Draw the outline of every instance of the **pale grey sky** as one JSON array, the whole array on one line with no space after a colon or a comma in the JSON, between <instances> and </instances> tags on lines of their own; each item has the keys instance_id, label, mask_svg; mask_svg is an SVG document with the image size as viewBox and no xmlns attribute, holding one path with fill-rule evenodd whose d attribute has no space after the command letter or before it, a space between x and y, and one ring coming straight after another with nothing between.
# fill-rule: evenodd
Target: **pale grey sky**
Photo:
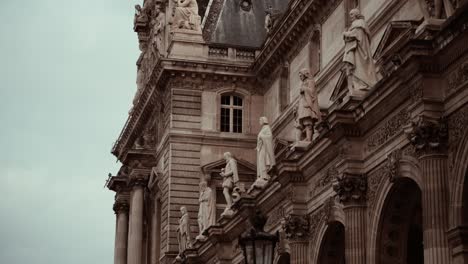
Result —
<instances>
[{"instance_id":1,"label":"pale grey sky","mask_svg":"<svg viewBox=\"0 0 468 264\"><path fill-rule=\"evenodd\" d=\"M129 0L0 0L0 9L0 123L0 263L11 264L33 263L38 264L94 264L113 263L113 250L115 219L112 209L113 193L103 187L108 172L116 173L118 166L109 151L124 124L135 89L135 64L138 54L137 36L132 29L134 5L141 1Z\"/></svg>"}]
</instances>

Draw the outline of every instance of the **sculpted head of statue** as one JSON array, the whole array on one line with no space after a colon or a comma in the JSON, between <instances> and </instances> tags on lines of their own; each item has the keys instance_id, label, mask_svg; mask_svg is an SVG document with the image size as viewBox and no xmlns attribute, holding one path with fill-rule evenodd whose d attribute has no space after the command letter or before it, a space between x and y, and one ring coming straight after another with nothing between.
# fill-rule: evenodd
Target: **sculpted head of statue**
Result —
<instances>
[{"instance_id":1,"label":"sculpted head of statue","mask_svg":"<svg viewBox=\"0 0 468 264\"><path fill-rule=\"evenodd\" d=\"M199 187L200 185L200 190L202 190L202 191L206 189L207 187L207 182L204 180L200 182Z\"/></svg>"},{"instance_id":2,"label":"sculpted head of statue","mask_svg":"<svg viewBox=\"0 0 468 264\"><path fill-rule=\"evenodd\" d=\"M228 161L232 156L233 155L229 152L225 152L223 155L226 161Z\"/></svg>"},{"instance_id":3,"label":"sculpted head of statue","mask_svg":"<svg viewBox=\"0 0 468 264\"><path fill-rule=\"evenodd\" d=\"M307 79L310 79L311 77L311 75L309 69L305 68L299 71L299 76L302 82L303 81Z\"/></svg>"},{"instance_id":4,"label":"sculpted head of statue","mask_svg":"<svg viewBox=\"0 0 468 264\"><path fill-rule=\"evenodd\" d=\"M353 21L357 19L364 19L364 17L361 13L359 9L355 8L353 9L349 12L349 13L351 21Z\"/></svg>"},{"instance_id":5,"label":"sculpted head of statue","mask_svg":"<svg viewBox=\"0 0 468 264\"><path fill-rule=\"evenodd\" d=\"M260 116L259 123L261 125L265 125L269 123L267 117L263 117L265 116L261 117Z\"/></svg>"},{"instance_id":6,"label":"sculpted head of statue","mask_svg":"<svg viewBox=\"0 0 468 264\"><path fill-rule=\"evenodd\" d=\"M180 212L183 214L181 215L185 215L187 212L187 210L185 206L183 206L180 208Z\"/></svg>"}]
</instances>

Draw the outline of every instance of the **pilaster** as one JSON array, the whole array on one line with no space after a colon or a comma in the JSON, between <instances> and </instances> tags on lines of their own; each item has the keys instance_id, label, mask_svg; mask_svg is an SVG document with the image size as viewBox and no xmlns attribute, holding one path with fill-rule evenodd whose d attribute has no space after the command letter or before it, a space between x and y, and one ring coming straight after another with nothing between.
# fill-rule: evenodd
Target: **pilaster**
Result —
<instances>
[{"instance_id":1,"label":"pilaster","mask_svg":"<svg viewBox=\"0 0 468 264\"><path fill-rule=\"evenodd\" d=\"M420 162L423 175L423 185L422 196L424 255L425 263L451 263L450 252L446 233L448 226L448 185L447 181L448 173L447 141L448 137L447 125L444 119L430 119L420 116L405 129L407 136L410 141L416 148L416 154Z\"/></svg>"},{"instance_id":2,"label":"pilaster","mask_svg":"<svg viewBox=\"0 0 468 264\"><path fill-rule=\"evenodd\" d=\"M297 264L308 263L310 254L309 255L310 223L308 216L288 215L290 216L286 217L282 227L285 233L286 238L288 242L290 250L290 264Z\"/></svg>"},{"instance_id":3,"label":"pilaster","mask_svg":"<svg viewBox=\"0 0 468 264\"><path fill-rule=\"evenodd\" d=\"M348 264L366 264L366 200L367 186L367 178L359 174L354 174L344 173L333 183L333 188L338 195L340 200L344 205L343 209L345 216L345 259Z\"/></svg>"}]
</instances>

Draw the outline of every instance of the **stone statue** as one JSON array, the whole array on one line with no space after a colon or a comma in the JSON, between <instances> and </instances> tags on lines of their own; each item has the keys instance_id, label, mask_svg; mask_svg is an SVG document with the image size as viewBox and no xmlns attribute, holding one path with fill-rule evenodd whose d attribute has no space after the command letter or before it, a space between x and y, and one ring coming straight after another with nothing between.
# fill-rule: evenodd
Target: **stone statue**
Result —
<instances>
[{"instance_id":1,"label":"stone statue","mask_svg":"<svg viewBox=\"0 0 468 264\"><path fill-rule=\"evenodd\" d=\"M198 5L196 0L174 0L177 4L174 15L174 27L184 29L198 30L201 23L200 18L198 14Z\"/></svg>"},{"instance_id":2,"label":"stone statue","mask_svg":"<svg viewBox=\"0 0 468 264\"><path fill-rule=\"evenodd\" d=\"M259 121L262 126L257 138L257 148L256 146L257 154L257 178L251 187L248 192L250 193L254 188L264 188L270 179L270 173L276 164L273 146L273 136L271 128L266 117L260 117Z\"/></svg>"},{"instance_id":3,"label":"stone statue","mask_svg":"<svg viewBox=\"0 0 468 264\"><path fill-rule=\"evenodd\" d=\"M179 225L177 229L177 237L179 245L179 254L177 258L179 259L183 259L183 253L187 248L191 248L192 246L189 221L189 216L186 207L182 206L179 211L183 214L182 215L179 221Z\"/></svg>"},{"instance_id":4,"label":"stone statue","mask_svg":"<svg viewBox=\"0 0 468 264\"><path fill-rule=\"evenodd\" d=\"M272 16L271 7L270 5L269 10L266 11L265 22L265 27L267 34L270 33L271 30L273 26Z\"/></svg>"},{"instance_id":5,"label":"stone statue","mask_svg":"<svg viewBox=\"0 0 468 264\"><path fill-rule=\"evenodd\" d=\"M202 181L200 184L200 192L199 201L200 205L198 215L199 235L195 238L198 240L204 240L206 237L202 234L206 229L215 223L215 215L214 210L215 212L215 206L212 194L212 190L207 185L207 181Z\"/></svg>"},{"instance_id":6,"label":"stone statue","mask_svg":"<svg viewBox=\"0 0 468 264\"><path fill-rule=\"evenodd\" d=\"M154 52L158 55L163 54L164 50L163 43L163 33L165 26L165 15L162 10L158 9L156 9L156 13L155 17L153 17L150 24L151 28L152 47Z\"/></svg>"},{"instance_id":7,"label":"stone statue","mask_svg":"<svg viewBox=\"0 0 468 264\"><path fill-rule=\"evenodd\" d=\"M457 6L457 1L453 0L419 0L420 5L425 19L427 20L431 18L436 19L440 19L447 18L453 15Z\"/></svg>"},{"instance_id":8,"label":"stone statue","mask_svg":"<svg viewBox=\"0 0 468 264\"><path fill-rule=\"evenodd\" d=\"M298 106L297 111L297 125L299 125L299 129L305 129L306 133L305 141L310 142L312 141L314 126L317 122L321 120L321 114L320 109L318 103L318 97L315 85L315 82L308 69L303 69L299 72L299 76L302 82L300 89L300 97Z\"/></svg>"},{"instance_id":9,"label":"stone statue","mask_svg":"<svg viewBox=\"0 0 468 264\"><path fill-rule=\"evenodd\" d=\"M233 213L231 209L233 202L233 198L231 193L234 187L238 185L239 179L237 165L237 161L233 158L231 152L224 153L224 157L226 161L226 166L222 170L220 174L223 179L222 188L223 186L223 193L226 200L227 205L222 215L228 215Z\"/></svg>"},{"instance_id":10,"label":"stone statue","mask_svg":"<svg viewBox=\"0 0 468 264\"><path fill-rule=\"evenodd\" d=\"M352 23L349 29L343 33L345 44L345 51L343 60L348 78L348 87L350 91L350 94L354 94L365 91L374 86L377 82L376 68L372 56L371 47L371 36L366 22L358 9L353 9L349 12Z\"/></svg>"}]
</instances>

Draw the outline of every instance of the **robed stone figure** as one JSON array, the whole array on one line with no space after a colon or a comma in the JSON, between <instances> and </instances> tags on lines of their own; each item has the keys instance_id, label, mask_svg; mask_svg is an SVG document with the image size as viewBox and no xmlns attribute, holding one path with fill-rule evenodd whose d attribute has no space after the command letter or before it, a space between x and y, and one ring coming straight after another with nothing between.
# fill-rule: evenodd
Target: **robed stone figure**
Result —
<instances>
[{"instance_id":1,"label":"robed stone figure","mask_svg":"<svg viewBox=\"0 0 468 264\"><path fill-rule=\"evenodd\" d=\"M198 214L199 236L197 236L197 239L204 239L203 233L206 229L215 223L214 213L215 207L211 188L208 187L206 181L202 181L200 184L200 188L199 203L200 205Z\"/></svg>"},{"instance_id":2,"label":"robed stone figure","mask_svg":"<svg viewBox=\"0 0 468 264\"><path fill-rule=\"evenodd\" d=\"M177 237L179 245L179 254L178 259L183 258L183 253L187 248L191 248L192 246L189 221L189 216L186 207L182 206L180 209L180 211L182 215L180 219L179 220L179 225L177 229Z\"/></svg>"},{"instance_id":3,"label":"robed stone figure","mask_svg":"<svg viewBox=\"0 0 468 264\"><path fill-rule=\"evenodd\" d=\"M305 141L311 142L312 140L314 126L317 122L321 120L321 114L320 109L318 103L318 97L316 89L314 80L310 73L308 69L303 69L299 72L299 76L302 82L300 89L300 96L298 105L297 110L297 119L300 130L305 129L306 133Z\"/></svg>"},{"instance_id":4,"label":"robed stone figure","mask_svg":"<svg viewBox=\"0 0 468 264\"><path fill-rule=\"evenodd\" d=\"M194 29L193 26L196 22L191 20L192 19L196 16L197 18L198 16L198 11L199 13L198 5L196 0L174 0L177 4L177 6L175 10L174 17L175 27L179 28L188 29Z\"/></svg>"},{"instance_id":5,"label":"robed stone figure","mask_svg":"<svg viewBox=\"0 0 468 264\"><path fill-rule=\"evenodd\" d=\"M270 179L269 171L276 165L276 163L273 146L273 136L271 128L266 117L261 117L259 121L262 126L257 138L257 148L256 146L257 154L257 178L262 180L267 181Z\"/></svg>"},{"instance_id":6,"label":"robed stone figure","mask_svg":"<svg viewBox=\"0 0 468 264\"><path fill-rule=\"evenodd\" d=\"M376 68L372 57L371 44L371 37L369 29L363 15L361 15L359 9L352 9L349 14L352 22L350 28L343 33L345 44L345 51L343 61L345 64L346 73L348 77L348 85L351 94L355 94L355 92L365 91L374 86L377 82Z\"/></svg>"}]
</instances>

